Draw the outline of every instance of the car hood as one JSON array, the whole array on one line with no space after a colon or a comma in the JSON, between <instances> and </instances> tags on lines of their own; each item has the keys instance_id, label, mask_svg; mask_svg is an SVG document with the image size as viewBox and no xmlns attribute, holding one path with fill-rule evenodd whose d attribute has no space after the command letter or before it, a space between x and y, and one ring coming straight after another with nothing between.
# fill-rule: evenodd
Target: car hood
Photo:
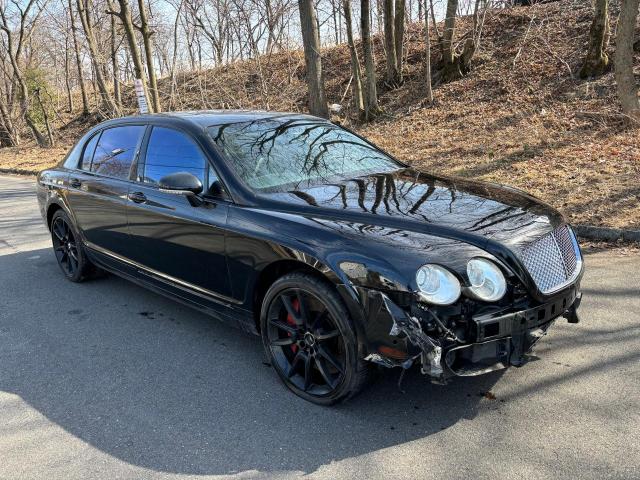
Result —
<instances>
[{"instance_id":1,"label":"car hood","mask_svg":"<svg viewBox=\"0 0 640 480\"><path fill-rule=\"evenodd\" d=\"M379 224L408 231L413 230L466 241L482 246L482 240L496 242L517 251L519 246L529 243L564 223L563 217L557 210L526 193L513 188L490 183L432 175L410 168L394 172L367 175L342 181L324 183L277 193L264 194L263 197L281 205L285 209L303 210L313 215L325 215L336 219L375 225Z\"/></svg>"}]
</instances>

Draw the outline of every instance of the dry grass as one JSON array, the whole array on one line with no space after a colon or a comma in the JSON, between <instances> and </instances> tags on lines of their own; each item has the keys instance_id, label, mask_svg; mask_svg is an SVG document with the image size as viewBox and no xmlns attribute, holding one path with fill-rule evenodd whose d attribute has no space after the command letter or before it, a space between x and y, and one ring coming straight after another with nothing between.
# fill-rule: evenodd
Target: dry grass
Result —
<instances>
[{"instance_id":1,"label":"dry grass","mask_svg":"<svg viewBox=\"0 0 640 480\"><path fill-rule=\"evenodd\" d=\"M565 212L572 222L622 228L640 229L640 149L637 130L625 130L618 107L612 73L593 81L581 81L576 78L586 43L591 14L588 1L566 0L537 6L493 12L488 15L482 47L475 60L473 71L462 80L436 87L436 105L425 105L422 71L423 43L419 26L412 26L408 33L406 82L401 88L387 92L381 84L381 102L386 114L377 121L367 125L352 125L366 136L401 159L430 171L500 182L527 190ZM161 81L164 108L177 109L230 108L255 108L296 111L305 110L304 60L300 52L289 52L251 61L196 73L179 74L173 97L168 79ZM63 157L66 147L43 150L34 147L0 150L0 169L14 169L31 172L53 165ZM323 51L329 102L340 103L349 82L349 55L345 45ZM73 124L57 134L64 147L71 143L90 122ZM133 91L126 91L127 104L134 105ZM383 72L383 59L379 56L377 61L380 77ZM382 49L377 39L376 50L380 55ZM261 68L264 81L256 73ZM342 105L348 107L349 95Z\"/></svg>"}]
</instances>

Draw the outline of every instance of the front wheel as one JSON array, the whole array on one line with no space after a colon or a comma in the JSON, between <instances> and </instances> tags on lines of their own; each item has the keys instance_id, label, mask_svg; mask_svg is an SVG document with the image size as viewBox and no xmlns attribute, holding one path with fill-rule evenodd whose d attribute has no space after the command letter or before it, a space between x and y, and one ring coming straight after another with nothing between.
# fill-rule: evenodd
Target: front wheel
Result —
<instances>
[{"instance_id":1,"label":"front wheel","mask_svg":"<svg viewBox=\"0 0 640 480\"><path fill-rule=\"evenodd\" d=\"M330 405L351 397L360 391L368 380L371 369L370 365L358 357L357 339L349 314L336 291L331 285L316 277L305 273L291 273L277 280L270 288L264 298L261 313L261 333L266 354L284 384L297 395L316 404Z\"/></svg>"}]
</instances>

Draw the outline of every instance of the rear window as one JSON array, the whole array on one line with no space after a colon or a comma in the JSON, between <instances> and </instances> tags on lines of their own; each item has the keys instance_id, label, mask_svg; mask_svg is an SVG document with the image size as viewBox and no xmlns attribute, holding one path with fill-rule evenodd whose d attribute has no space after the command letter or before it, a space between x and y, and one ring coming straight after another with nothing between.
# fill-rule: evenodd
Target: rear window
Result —
<instances>
[{"instance_id":1,"label":"rear window","mask_svg":"<svg viewBox=\"0 0 640 480\"><path fill-rule=\"evenodd\" d=\"M91 171L103 175L124 179L129 178L130 170L140 141L145 130L145 126L122 126L120 127L114 127L103 131L96 146L91 165Z\"/></svg>"}]
</instances>

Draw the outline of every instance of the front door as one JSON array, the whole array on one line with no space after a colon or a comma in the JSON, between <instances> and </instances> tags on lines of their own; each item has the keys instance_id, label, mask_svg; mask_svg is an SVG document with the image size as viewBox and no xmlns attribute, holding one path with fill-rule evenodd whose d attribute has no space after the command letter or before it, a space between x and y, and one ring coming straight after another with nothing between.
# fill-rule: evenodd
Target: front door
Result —
<instances>
[{"instance_id":1,"label":"front door","mask_svg":"<svg viewBox=\"0 0 640 480\"><path fill-rule=\"evenodd\" d=\"M172 129L154 126L149 137L147 146L138 168L138 183L130 185L127 205L128 225L131 239L127 257L164 279L218 297L231 297L231 292L225 252L225 232L228 209L227 202L222 198L208 197L200 206L193 206L186 196L162 192L158 188L159 179L169 174L179 172L188 172L200 179L205 189L215 181L215 174L201 148L188 134Z\"/></svg>"}]
</instances>

